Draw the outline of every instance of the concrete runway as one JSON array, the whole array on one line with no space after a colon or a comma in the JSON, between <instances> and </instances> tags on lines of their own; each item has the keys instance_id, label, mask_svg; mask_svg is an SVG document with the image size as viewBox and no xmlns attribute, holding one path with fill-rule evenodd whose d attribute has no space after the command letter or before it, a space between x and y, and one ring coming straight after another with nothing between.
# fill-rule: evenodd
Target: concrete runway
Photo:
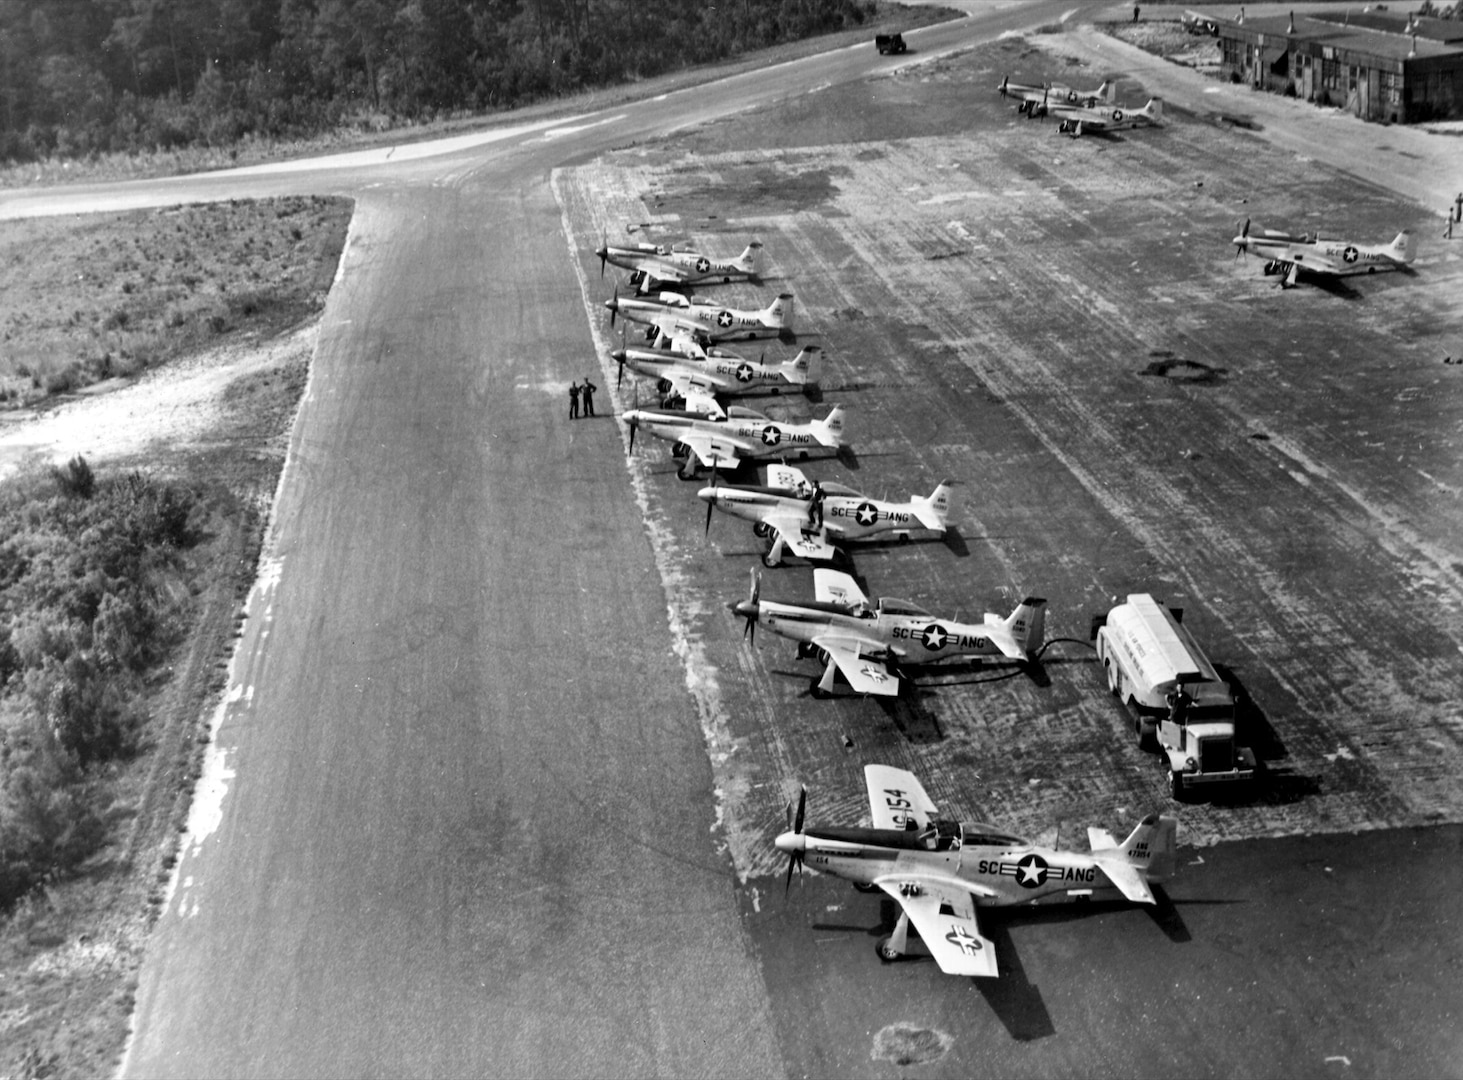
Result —
<instances>
[{"instance_id":1,"label":"concrete runway","mask_svg":"<svg viewBox=\"0 0 1463 1080\"><path fill-rule=\"evenodd\" d=\"M564 419L567 383L605 365L586 326L594 266L574 228L613 206L576 214L565 172L612 149L721 138L725 120L898 67L864 47L413 162L0 197L0 215L66 211L100 198L140 205L286 191L351 193L359 207L318 350L199 813L143 973L127 1075L1203 1075L1455 1075L1457 925L1451 914L1459 833L1443 829L1207 846L1173 886L1174 910L1019 913L989 921L1006 972L996 986L942 978L928 962L880 966L867 933L884 915L877 901L811 877L784 902L764 840L798 780L817 780L813 814L839 822L861 813L862 791L838 781L870 759L935 771L930 793L951 811L1055 815L1064 828L1120 809L1111 780L1133 767L1084 671L1052 661L1049 687L975 670L943 676L901 717L852 701L809 710L780 656L740 646L721 604L744 591L750 546L729 536L679 562L698 526L685 489L642 457L627 471L617 424ZM1199 593L1215 619L1215 596L1180 574L1173 555L1214 537L1224 499L1172 528L1114 513L1082 452L1062 452L1057 428L1109 445L1115 429L1142 430L1141 392L1111 426L1068 408L1115 376L1095 361L1088 384L1067 374L1095 347L1131 368L1113 324L1073 301L1071 338L995 321L1019 301L971 272L959 293L889 302L898 274L862 258L878 228L796 217L780 250L809 321L836 350L868 433L888 421L892 435L862 435L856 462L877 480L916 444L942 467L961 464L973 490L958 548L918 546L861 562L889 592L944 589L969 610L1050 567L1068 634L1113 584L1158 575ZM916 59L1062 14L1058 4L976 6L976 19L911 35ZM1351 642L1375 598L1351 597L1337 622L1316 615L1326 583L1305 586L1304 690L1328 678L1320 656L1341 630ZM994 760L986 746L1036 716L1051 744L1004 764L1014 782L970 792L961 783ZM1210 422L1206 458L1226 460L1219 433L1245 429L1246 409L1176 386ZM1206 562L1248 601L1280 579L1248 581L1241 537L1211 549ZM1048 279L1036 254L1067 220L1054 215L1033 230L1007 269L1028 287ZM1019 362L1022 334L1052 365L960 368L994 332ZM949 252L941 221L909 229L910 264ZM1192 820L1212 840L1225 819L1252 829L1260 810L1197 810ZM1421 513L1380 532L1384 545L1437 539ZM1293 541L1262 568L1301 567L1336 550ZM1195 491L1168 460L1147 468L1177 507ZM1338 751L1326 725L1288 749L1307 762ZM1108 257L1056 268L1064 285L1112 272ZM1366 519L1348 536L1348 569L1371 557ZM1246 671L1246 682L1269 707L1293 690ZM1181 306L1143 316L1150 333L1194 318ZM1236 649L1251 627L1225 613L1214 635ZM1386 640L1354 655L1384 671L1400 647ZM918 79L874 84L875 97L930 93ZM1096 230L1142 229L1143 206L1094 224ZM893 1043L929 1056L920 1066L870 1056ZM1127 811L1158 782L1151 768L1120 795ZM1358 764L1342 793L1386 791ZM1262 608L1264 635L1285 629L1287 608ZM1382 800L1368 825L1413 812ZM1328 702L1354 717L1380 698ZM1033 150L1024 192L1046 183ZM1324 446L1335 436L1320 418L1304 429ZM1425 779L1442 790L1453 750ZM1327 500L1345 484L1311 471ZM1252 474L1302 468L1265 457ZM853 98L839 122L854 129L863 111ZM1424 620L1452 635L1450 607ZM1435 672L1453 673L1457 659L1430 653ZM1360 796L1330 826L1353 827ZM926 174L957 178L935 155ZM894 156L928 153L912 138Z\"/></svg>"}]
</instances>

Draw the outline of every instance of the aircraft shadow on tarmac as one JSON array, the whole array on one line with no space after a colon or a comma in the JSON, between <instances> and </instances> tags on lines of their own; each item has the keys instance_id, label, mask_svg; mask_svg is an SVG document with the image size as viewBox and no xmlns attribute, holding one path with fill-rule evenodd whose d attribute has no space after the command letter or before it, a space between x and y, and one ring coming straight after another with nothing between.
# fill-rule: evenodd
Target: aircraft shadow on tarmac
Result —
<instances>
[{"instance_id":1,"label":"aircraft shadow on tarmac","mask_svg":"<svg viewBox=\"0 0 1463 1080\"><path fill-rule=\"evenodd\" d=\"M969 980L980 993L1013 1040L1020 1042L1032 1042L1056 1035L1052 1019L1038 988L1031 982L1007 930L1006 912L997 917L984 920L981 927L995 948L1000 972L998 978L973 978ZM871 936L882 935L892 930L900 912L893 899L885 898L881 905L881 925L870 931ZM932 957L915 954L894 962L934 963Z\"/></svg>"}]
</instances>

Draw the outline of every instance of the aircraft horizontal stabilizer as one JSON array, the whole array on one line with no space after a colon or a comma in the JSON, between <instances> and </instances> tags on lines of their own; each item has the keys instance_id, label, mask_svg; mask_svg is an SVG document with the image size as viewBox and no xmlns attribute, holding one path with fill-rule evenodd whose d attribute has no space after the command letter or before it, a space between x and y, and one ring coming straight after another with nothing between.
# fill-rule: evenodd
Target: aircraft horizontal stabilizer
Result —
<instances>
[{"instance_id":1,"label":"aircraft horizontal stabilizer","mask_svg":"<svg viewBox=\"0 0 1463 1080\"><path fill-rule=\"evenodd\" d=\"M1128 900L1139 903L1155 904L1156 900L1142 872L1130 863L1125 856L1118 854L1096 854L1094 860L1100 869Z\"/></svg>"}]
</instances>

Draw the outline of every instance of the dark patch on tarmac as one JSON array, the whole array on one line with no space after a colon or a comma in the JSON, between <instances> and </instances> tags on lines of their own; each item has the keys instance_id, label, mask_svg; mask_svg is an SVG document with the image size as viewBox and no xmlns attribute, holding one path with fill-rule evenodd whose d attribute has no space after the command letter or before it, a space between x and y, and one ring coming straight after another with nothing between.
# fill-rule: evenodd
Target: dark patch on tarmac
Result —
<instances>
[{"instance_id":1,"label":"dark patch on tarmac","mask_svg":"<svg viewBox=\"0 0 1463 1080\"><path fill-rule=\"evenodd\" d=\"M1140 376L1161 378L1180 383L1199 386L1214 386L1223 384L1228 373L1226 368L1212 366L1203 362L1175 357L1173 353L1165 351L1149 353L1154 358L1139 372Z\"/></svg>"}]
</instances>

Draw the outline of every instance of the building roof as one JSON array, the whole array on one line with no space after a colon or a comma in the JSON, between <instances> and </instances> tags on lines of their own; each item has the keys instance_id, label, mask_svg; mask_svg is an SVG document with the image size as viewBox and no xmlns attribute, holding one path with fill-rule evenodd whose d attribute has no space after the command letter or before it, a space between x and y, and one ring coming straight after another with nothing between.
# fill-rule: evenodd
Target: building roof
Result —
<instances>
[{"instance_id":1,"label":"building roof","mask_svg":"<svg viewBox=\"0 0 1463 1080\"><path fill-rule=\"evenodd\" d=\"M1408 21L1404 17L1367 13L1368 20L1390 19L1393 29L1379 29L1346 20L1345 13L1324 13L1324 17L1308 15L1248 17L1241 23L1234 19L1218 19L1219 36L1253 39L1263 34L1267 45L1280 44L1282 39L1294 42L1316 43L1390 60L1456 56L1463 57L1463 24L1434 19L1417 20L1418 28L1416 34L1402 32ZM1424 29L1431 31L1435 36L1424 36Z\"/></svg>"}]
</instances>

